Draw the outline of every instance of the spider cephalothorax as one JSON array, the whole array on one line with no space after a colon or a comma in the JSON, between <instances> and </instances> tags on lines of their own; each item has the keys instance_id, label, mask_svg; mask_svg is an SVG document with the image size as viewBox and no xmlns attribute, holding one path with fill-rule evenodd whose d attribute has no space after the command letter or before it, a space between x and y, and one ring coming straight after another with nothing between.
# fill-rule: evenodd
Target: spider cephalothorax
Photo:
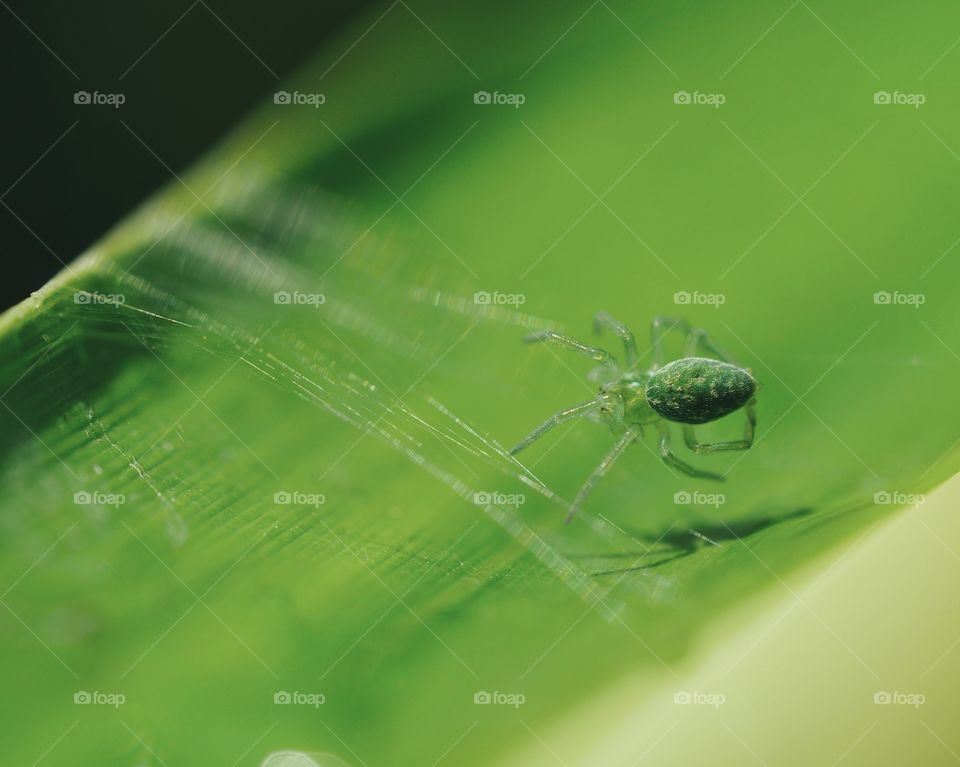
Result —
<instances>
[{"instance_id":1,"label":"spider cephalothorax","mask_svg":"<svg viewBox=\"0 0 960 767\"><path fill-rule=\"evenodd\" d=\"M640 437L645 425L654 425L660 433L659 456L670 466L694 477L723 480L724 476L698 469L680 460L670 449L669 421L681 424L685 443L692 452L701 453L749 449L753 441L755 424L754 396L758 385L750 371L735 364L712 342L704 330L692 330L685 321L656 317L651 324L652 366L646 371L635 370L639 360L635 339L628 328L605 313L595 315L595 329L610 328L624 343L626 369L622 368L610 353L549 330L527 336L527 342L550 342L579 352L601 363L604 382L593 400L559 412L543 423L509 452L515 455L560 422L584 415L593 415L606 422L620 438L581 488L572 505L568 521L596 483L628 446ZM747 415L743 439L703 444L697 440L693 426L717 420L742 408ZM663 364L662 335L673 328L685 335L684 357ZM701 348L714 357L694 356Z\"/></svg>"}]
</instances>

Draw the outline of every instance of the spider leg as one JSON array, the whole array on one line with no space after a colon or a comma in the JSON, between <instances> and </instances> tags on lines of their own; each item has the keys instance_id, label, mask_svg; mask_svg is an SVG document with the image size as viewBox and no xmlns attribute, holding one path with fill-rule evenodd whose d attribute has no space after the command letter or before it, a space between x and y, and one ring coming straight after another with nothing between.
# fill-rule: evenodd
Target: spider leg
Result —
<instances>
[{"instance_id":1,"label":"spider leg","mask_svg":"<svg viewBox=\"0 0 960 767\"><path fill-rule=\"evenodd\" d=\"M698 356L702 349L707 352L709 356L733 364L737 364L728 353L717 344L706 330L699 328L693 329L686 320L660 316L656 316L651 323L651 340L655 368L662 366L664 362L663 347L662 341L665 334L672 330L677 330L684 336L684 342L683 353L685 357Z\"/></svg>"},{"instance_id":2,"label":"spider leg","mask_svg":"<svg viewBox=\"0 0 960 767\"><path fill-rule=\"evenodd\" d=\"M711 443L701 443L696 439L694 427L685 423L682 428L684 439L688 448L695 453L703 454L716 452L744 450L748 449L753 445L756 422L755 401L751 399L744 407L746 419L743 438L739 440L724 441Z\"/></svg>"},{"instance_id":3,"label":"spider leg","mask_svg":"<svg viewBox=\"0 0 960 767\"><path fill-rule=\"evenodd\" d=\"M639 433L638 429L631 427L622 435L580 488L572 504L569 512L565 520L565 524L569 524L582 503L593 489L596 484L608 471L613 464L624 452L631 443L635 441Z\"/></svg>"},{"instance_id":4,"label":"spider leg","mask_svg":"<svg viewBox=\"0 0 960 767\"><path fill-rule=\"evenodd\" d=\"M697 352L702 348L708 352L711 356L722 361L733 364L737 364L726 351L719 347L709 334L704 330L699 328L690 331L686 339L684 350L684 356L698 356Z\"/></svg>"},{"instance_id":5,"label":"spider leg","mask_svg":"<svg viewBox=\"0 0 960 767\"><path fill-rule=\"evenodd\" d=\"M617 337L621 339L624 345L625 355L625 363L628 368L632 368L637 362L639 357L635 338L631 330L625 325L606 312L597 312L594 317L594 330L598 333L605 327L611 330Z\"/></svg>"},{"instance_id":6,"label":"spider leg","mask_svg":"<svg viewBox=\"0 0 960 767\"><path fill-rule=\"evenodd\" d=\"M522 450L538 439L555 426L561 423L586 414L600 405L598 400L591 401L570 407L555 414L536 427L530 434L509 451L509 455L514 455Z\"/></svg>"},{"instance_id":7,"label":"spider leg","mask_svg":"<svg viewBox=\"0 0 960 767\"><path fill-rule=\"evenodd\" d=\"M691 327L686 320L662 316L655 316L651 323L651 345L654 370L665 365L663 342L663 335L672 330L678 330L686 339L691 333Z\"/></svg>"},{"instance_id":8,"label":"spider leg","mask_svg":"<svg viewBox=\"0 0 960 767\"><path fill-rule=\"evenodd\" d=\"M661 434L659 444L659 453L661 458L667 465L693 477L713 480L718 481L724 481L724 477L718 474L698 469L678 458L670 449L670 439L669 428L664 424L660 424L659 429Z\"/></svg>"},{"instance_id":9,"label":"spider leg","mask_svg":"<svg viewBox=\"0 0 960 767\"><path fill-rule=\"evenodd\" d=\"M524 339L524 343L534 343L539 342L554 343L563 348L575 351L611 368L616 369L618 365L615 357L603 349L586 345L570 337L548 330L527 335Z\"/></svg>"}]
</instances>

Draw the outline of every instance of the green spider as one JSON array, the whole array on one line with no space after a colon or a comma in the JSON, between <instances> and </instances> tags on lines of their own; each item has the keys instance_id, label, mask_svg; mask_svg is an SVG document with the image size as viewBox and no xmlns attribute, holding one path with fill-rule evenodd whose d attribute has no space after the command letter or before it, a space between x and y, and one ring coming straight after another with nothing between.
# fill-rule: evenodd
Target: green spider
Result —
<instances>
[{"instance_id":1,"label":"green spider","mask_svg":"<svg viewBox=\"0 0 960 767\"><path fill-rule=\"evenodd\" d=\"M566 520L567 524L597 483L630 445L642 436L644 426L655 426L659 434L659 455L666 464L693 477L722 481L724 476L696 468L678 458L670 449L670 422L681 424L685 445L696 454L749 449L753 442L756 420L754 397L758 384L749 370L736 365L712 341L705 330L691 328L687 321L658 316L651 322L652 366L646 371L636 370L639 358L634 335L627 327L605 312L595 314L594 327L597 334L606 327L624 343L626 369L622 369L613 355L602 349L586 345L553 331L544 331L528 335L524 342L548 342L580 353L600 363L600 388L594 399L561 411L550 417L509 451L514 456L561 422L588 415L606 423L619 439L578 491ZM742 408L747 416L743 439L702 444L696 437L694 426L714 421ZM670 330L679 330L685 338L683 358L664 364L662 338ZM711 357L695 356L701 348Z\"/></svg>"}]
</instances>

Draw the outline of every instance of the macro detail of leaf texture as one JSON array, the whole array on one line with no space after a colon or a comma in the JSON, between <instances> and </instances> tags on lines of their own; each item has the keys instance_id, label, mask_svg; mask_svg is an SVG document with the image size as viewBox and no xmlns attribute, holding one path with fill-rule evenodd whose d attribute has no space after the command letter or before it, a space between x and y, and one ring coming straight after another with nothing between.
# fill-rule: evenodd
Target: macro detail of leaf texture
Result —
<instances>
[{"instance_id":1,"label":"macro detail of leaf texture","mask_svg":"<svg viewBox=\"0 0 960 767\"><path fill-rule=\"evenodd\" d=\"M3 715L22 724L7 740L11 764L77 718L69 703L76 690L123 691L127 703L84 722L49 764L130 764L154 750L170 764L231 763L262 732L243 765L287 748L337 754L346 764L430 764L476 725L487 747L459 763L490 764L527 732L503 712L473 705L478 690L523 691L523 719L536 729L634 669L662 675L697 651L697 640L715 617L897 510L874 502L876 492L923 492L957 472L958 409L944 407L959 366L958 259L947 257L920 276L955 239L956 159L910 114L877 115L871 96L877 82L810 16L755 50L723 79L724 109L678 108L671 97L699 73L681 66L699 49L704 72L721 72L773 21L765 4L750 1L725 14L709 6L680 24L686 4L598 5L564 37L580 8L567 2L547 19L532 6L396 4L347 56L339 57L386 9L362 20L284 89L327 95L323 107L267 103L188 173L173 181L0 323L2 477ZM565 424L513 460L503 451L553 412L594 396L590 361L520 341L528 331L555 327L590 342L596 310L607 310L633 327L645 354L650 319L676 314L705 329L760 381L758 441L747 453L696 457L674 442L685 461L729 475L721 485L676 475L659 460L651 434L619 461L569 527L562 525L569 500L612 443L610 432L586 419ZM960 146L955 107L940 103L924 115L947 144ZM922 308L874 303L874 292L919 289L927 296ZM323 706L274 706L277 690L324 694ZM477 91L526 94L523 106L474 103ZM712 439L739 435L742 413L705 428ZM812 47L831 72L829 93L805 65ZM64 704L24 717L16 693ZM675 304L675 294L722 293L723 304ZM794 91L759 99L777 67ZM883 59L875 38L856 39L866 60ZM930 78L927 91L950 90L949 78Z\"/></svg>"}]
</instances>

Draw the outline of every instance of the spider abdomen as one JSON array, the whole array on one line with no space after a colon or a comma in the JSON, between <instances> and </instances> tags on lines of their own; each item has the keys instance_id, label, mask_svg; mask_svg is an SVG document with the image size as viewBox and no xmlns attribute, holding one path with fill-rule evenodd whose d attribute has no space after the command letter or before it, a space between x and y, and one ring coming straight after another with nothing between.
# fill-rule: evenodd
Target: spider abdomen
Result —
<instances>
[{"instance_id":1,"label":"spider abdomen","mask_svg":"<svg viewBox=\"0 0 960 767\"><path fill-rule=\"evenodd\" d=\"M735 365L708 358L689 357L676 360L667 364L653 373L647 383L645 391L647 402L653 410L666 419L679 423L700 424L718 419L744 406L755 394L756 382L748 371Z\"/></svg>"}]
</instances>

